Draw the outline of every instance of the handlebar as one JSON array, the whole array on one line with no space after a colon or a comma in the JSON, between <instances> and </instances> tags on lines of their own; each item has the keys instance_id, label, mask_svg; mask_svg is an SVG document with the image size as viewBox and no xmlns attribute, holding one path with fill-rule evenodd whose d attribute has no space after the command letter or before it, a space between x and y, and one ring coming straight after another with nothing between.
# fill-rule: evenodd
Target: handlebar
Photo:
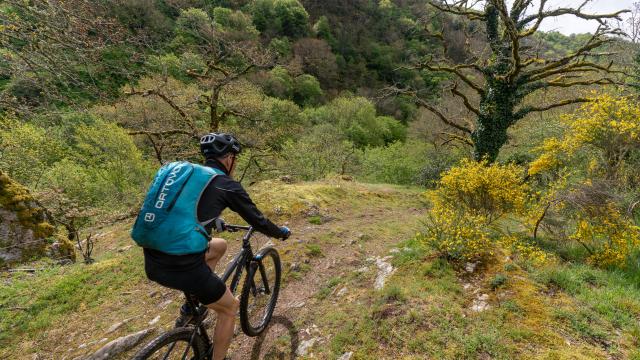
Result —
<instances>
[{"instance_id":1,"label":"handlebar","mask_svg":"<svg viewBox=\"0 0 640 360\"><path fill-rule=\"evenodd\" d=\"M254 229L250 226L246 226L236 225L226 224L223 219L217 218L215 221L215 230L218 232L228 231L229 232L236 232L242 230L250 231Z\"/></svg>"},{"instance_id":2,"label":"handlebar","mask_svg":"<svg viewBox=\"0 0 640 360\"><path fill-rule=\"evenodd\" d=\"M245 230L248 231L254 229L250 226L232 225L226 224L224 229L229 232L236 232L241 230Z\"/></svg>"},{"instance_id":3,"label":"handlebar","mask_svg":"<svg viewBox=\"0 0 640 360\"><path fill-rule=\"evenodd\" d=\"M254 232L254 228L252 226L248 226L236 225L226 224L223 219L217 218L214 223L216 232L222 232L226 231L231 232L237 232L241 230L247 231L245 236L245 240L247 240L251 237ZM289 236L281 238L284 242Z\"/></svg>"}]
</instances>

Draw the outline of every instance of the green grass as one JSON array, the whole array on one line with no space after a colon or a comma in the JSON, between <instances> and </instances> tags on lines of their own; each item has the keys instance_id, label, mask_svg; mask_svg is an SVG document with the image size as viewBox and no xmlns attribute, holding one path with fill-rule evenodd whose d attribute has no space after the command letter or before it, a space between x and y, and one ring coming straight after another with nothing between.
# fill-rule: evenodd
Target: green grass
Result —
<instances>
[{"instance_id":1,"label":"green grass","mask_svg":"<svg viewBox=\"0 0 640 360\"><path fill-rule=\"evenodd\" d=\"M321 247L317 244L307 244L305 245L306 249L306 254L311 257L319 257L323 256L323 252Z\"/></svg>"},{"instance_id":2,"label":"green grass","mask_svg":"<svg viewBox=\"0 0 640 360\"><path fill-rule=\"evenodd\" d=\"M321 216L311 216L307 219L310 224L317 225L321 225L323 221Z\"/></svg>"},{"instance_id":3,"label":"green grass","mask_svg":"<svg viewBox=\"0 0 640 360\"><path fill-rule=\"evenodd\" d=\"M344 280L340 277L334 277L330 279L329 279L327 283L320 289L317 295L318 299L322 300L327 298L333 291L335 287L343 281Z\"/></svg>"},{"instance_id":4,"label":"green grass","mask_svg":"<svg viewBox=\"0 0 640 360\"><path fill-rule=\"evenodd\" d=\"M491 280L489 285L491 289L495 291L496 290L504 286L507 282L508 278L503 274L496 274Z\"/></svg>"},{"instance_id":5,"label":"green grass","mask_svg":"<svg viewBox=\"0 0 640 360\"><path fill-rule=\"evenodd\" d=\"M6 346L17 336L38 337L42 336L42 331L74 312L97 307L110 298L106 295L116 292L121 288L128 287L131 283L139 282L144 276L140 257L132 252L124 257L118 259L112 258L103 259L98 263L91 265L77 264L70 266L54 266L47 268L33 276L25 274L21 276L13 276L9 282L0 286L0 345Z\"/></svg>"}]
</instances>

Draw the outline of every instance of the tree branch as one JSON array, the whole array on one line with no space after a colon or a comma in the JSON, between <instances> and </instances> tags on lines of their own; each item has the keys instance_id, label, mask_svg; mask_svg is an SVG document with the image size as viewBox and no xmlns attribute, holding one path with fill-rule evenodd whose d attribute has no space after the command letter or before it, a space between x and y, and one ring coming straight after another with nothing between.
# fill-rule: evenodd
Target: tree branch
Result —
<instances>
[{"instance_id":1,"label":"tree branch","mask_svg":"<svg viewBox=\"0 0 640 360\"><path fill-rule=\"evenodd\" d=\"M468 110L472 112L478 116L480 116L480 112L477 108L472 105L468 97L457 89L458 84L456 82L451 90L453 94L461 98L462 99L465 106Z\"/></svg>"},{"instance_id":2,"label":"tree branch","mask_svg":"<svg viewBox=\"0 0 640 360\"><path fill-rule=\"evenodd\" d=\"M483 88L475 83L466 75L461 70L468 69L474 69L478 71L481 71L480 67L475 64L463 64L452 66L444 66L440 65L434 66L430 65L431 58L418 64L412 68L426 69L430 71L439 72L447 72L456 75L459 79L465 83L481 95L486 94Z\"/></svg>"},{"instance_id":3,"label":"tree branch","mask_svg":"<svg viewBox=\"0 0 640 360\"><path fill-rule=\"evenodd\" d=\"M584 103L593 101L589 98L576 98L574 99L569 99L565 100L552 104L544 106L537 107L533 106L526 106L517 111L514 116L515 119L521 119L527 115L534 112L542 112L556 108L578 103Z\"/></svg>"},{"instance_id":4,"label":"tree branch","mask_svg":"<svg viewBox=\"0 0 640 360\"><path fill-rule=\"evenodd\" d=\"M442 1L433 0L429 0L428 4L441 11L452 14L464 16L471 20L481 20L485 19L484 13L480 11L474 10L468 5L468 1L462 0L456 1L451 4L446 0Z\"/></svg>"}]
</instances>

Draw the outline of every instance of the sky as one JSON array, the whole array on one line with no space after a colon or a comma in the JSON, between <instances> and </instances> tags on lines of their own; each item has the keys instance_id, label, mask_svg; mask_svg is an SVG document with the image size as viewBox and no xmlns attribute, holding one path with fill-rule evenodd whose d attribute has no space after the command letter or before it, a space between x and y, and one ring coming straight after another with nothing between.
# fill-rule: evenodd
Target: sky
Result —
<instances>
[{"instance_id":1,"label":"sky","mask_svg":"<svg viewBox=\"0 0 640 360\"><path fill-rule=\"evenodd\" d=\"M541 30L546 31L558 31L564 34L569 35L573 33L582 33L595 31L598 25L597 21L591 20L592 21L583 20L571 15L560 16L560 17L545 19L541 25ZM586 6L583 12L588 13L610 13L624 9L630 9L633 3L640 0L594 0ZM548 0L547 9L554 9L560 7L578 7L584 0Z\"/></svg>"}]
</instances>

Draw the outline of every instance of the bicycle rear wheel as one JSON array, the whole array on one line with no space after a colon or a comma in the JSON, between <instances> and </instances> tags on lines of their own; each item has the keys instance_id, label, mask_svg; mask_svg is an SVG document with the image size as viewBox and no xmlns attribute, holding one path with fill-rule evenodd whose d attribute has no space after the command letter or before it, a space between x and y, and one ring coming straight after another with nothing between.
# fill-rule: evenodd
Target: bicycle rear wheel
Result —
<instances>
[{"instance_id":1,"label":"bicycle rear wheel","mask_svg":"<svg viewBox=\"0 0 640 360\"><path fill-rule=\"evenodd\" d=\"M251 263L244 283L240 299L240 320L242 329L245 334L252 337L257 336L264 331L270 320L275 308L279 291L281 276L281 265L279 255L275 249L270 247L260 251Z\"/></svg>"},{"instance_id":2,"label":"bicycle rear wheel","mask_svg":"<svg viewBox=\"0 0 640 360\"><path fill-rule=\"evenodd\" d=\"M156 359L161 360L180 360L185 359L194 360L207 359L207 350L205 344L192 326L173 329L156 338L147 345L136 354L133 359L136 360Z\"/></svg>"}]
</instances>

